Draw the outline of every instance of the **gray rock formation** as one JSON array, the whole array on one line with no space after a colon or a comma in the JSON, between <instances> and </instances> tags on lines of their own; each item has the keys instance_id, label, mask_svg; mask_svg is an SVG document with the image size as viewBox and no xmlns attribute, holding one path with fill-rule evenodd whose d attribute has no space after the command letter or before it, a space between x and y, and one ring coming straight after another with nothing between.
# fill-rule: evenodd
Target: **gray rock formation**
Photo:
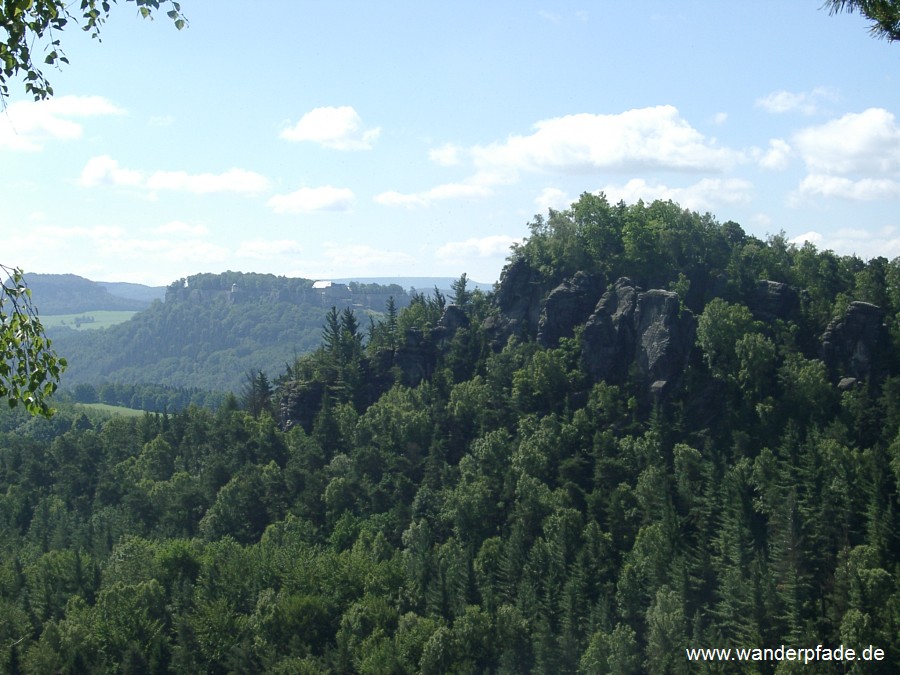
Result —
<instances>
[{"instance_id":1,"label":"gray rock formation","mask_svg":"<svg viewBox=\"0 0 900 675\"><path fill-rule=\"evenodd\" d=\"M859 380L867 380L872 384L881 382L887 374L890 349L890 335L884 321L884 311L875 305L857 301L850 304L843 316L831 321L822 337L822 357L834 382L843 377L855 378Z\"/></svg>"},{"instance_id":2,"label":"gray rock formation","mask_svg":"<svg viewBox=\"0 0 900 675\"><path fill-rule=\"evenodd\" d=\"M496 302L505 320L492 327L508 334L517 334L526 333L533 336L540 319L541 306L544 290L540 273L534 269L523 259L518 258L504 268L496 295ZM501 340L505 343L505 337Z\"/></svg>"},{"instance_id":3,"label":"gray rock formation","mask_svg":"<svg viewBox=\"0 0 900 675\"><path fill-rule=\"evenodd\" d=\"M583 336L583 361L588 372L596 382L602 380L614 383L621 383L626 379L629 367L634 358L635 346L634 314L639 290L629 278L620 278L601 298L592 314L585 325Z\"/></svg>"},{"instance_id":4,"label":"gray rock formation","mask_svg":"<svg viewBox=\"0 0 900 675\"><path fill-rule=\"evenodd\" d=\"M687 365L696 334L696 322L690 310L683 309L677 294L669 291L653 289L639 295L634 317L637 345L635 358L637 374L655 401L668 390L671 383L679 380Z\"/></svg>"},{"instance_id":5,"label":"gray rock formation","mask_svg":"<svg viewBox=\"0 0 900 675\"><path fill-rule=\"evenodd\" d=\"M646 400L658 400L680 377L686 367L695 338L696 324L693 314L682 306L676 293L657 289L641 292L630 279L621 278L603 295L585 326L583 337L582 356L585 367L595 380L619 384L625 382L632 368L642 384Z\"/></svg>"},{"instance_id":6,"label":"gray rock formation","mask_svg":"<svg viewBox=\"0 0 900 675\"><path fill-rule=\"evenodd\" d=\"M577 272L573 278L562 283L551 291L547 297L539 320L537 338L539 343L546 347L554 347L558 345L561 338L569 338L573 336L575 326L583 324L591 314L602 291L602 286L597 279L583 272Z\"/></svg>"},{"instance_id":7,"label":"gray rock formation","mask_svg":"<svg viewBox=\"0 0 900 675\"><path fill-rule=\"evenodd\" d=\"M468 327L471 322L462 307L452 304L445 308L441 318L438 324L432 332L432 336L436 345L440 348L445 347L455 336L459 329Z\"/></svg>"},{"instance_id":8,"label":"gray rock formation","mask_svg":"<svg viewBox=\"0 0 900 675\"><path fill-rule=\"evenodd\" d=\"M757 285L755 292L748 301L748 306L756 319L769 323L778 319L787 321L792 319L796 320L800 307L800 298L796 291L787 284L766 280L760 280Z\"/></svg>"}]
</instances>

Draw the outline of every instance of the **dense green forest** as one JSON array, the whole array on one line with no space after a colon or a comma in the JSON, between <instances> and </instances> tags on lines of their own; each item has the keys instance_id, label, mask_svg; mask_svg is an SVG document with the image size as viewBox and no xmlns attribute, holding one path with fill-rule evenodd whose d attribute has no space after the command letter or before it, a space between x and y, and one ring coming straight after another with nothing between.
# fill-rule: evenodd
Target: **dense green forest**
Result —
<instances>
[{"instance_id":1,"label":"dense green forest","mask_svg":"<svg viewBox=\"0 0 900 675\"><path fill-rule=\"evenodd\" d=\"M627 673L752 672L893 673L900 671L900 394L900 260L868 260L789 244L781 234L764 240L669 202L627 205L586 194L569 209L533 219L529 238L514 249L495 292L470 291L463 275L449 295L413 296L405 309L390 304L372 325L349 308L326 313L316 349L276 371L237 372L242 385L215 410L199 408L138 418L92 418L64 408L50 421L5 411L0 424L0 669L28 673L484 673ZM879 662L688 662L685 647L816 647L882 648L886 656ZM148 341L165 339L164 325L145 324L140 334Z\"/></svg>"}]
</instances>

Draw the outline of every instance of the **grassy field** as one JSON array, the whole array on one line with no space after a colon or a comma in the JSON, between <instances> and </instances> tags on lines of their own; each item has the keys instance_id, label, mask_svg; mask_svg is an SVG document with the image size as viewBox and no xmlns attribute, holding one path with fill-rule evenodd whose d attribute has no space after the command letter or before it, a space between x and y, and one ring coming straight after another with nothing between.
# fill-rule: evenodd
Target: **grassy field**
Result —
<instances>
[{"instance_id":1,"label":"grassy field","mask_svg":"<svg viewBox=\"0 0 900 675\"><path fill-rule=\"evenodd\" d=\"M114 415L129 417L139 417L144 415L144 411L134 409L120 406L116 406L102 403L79 403L75 406L78 407L89 408L93 410L105 412Z\"/></svg>"},{"instance_id":2,"label":"grassy field","mask_svg":"<svg viewBox=\"0 0 900 675\"><path fill-rule=\"evenodd\" d=\"M45 328L69 327L74 330L85 330L105 328L128 320L138 312L125 310L97 310L76 314L54 315L41 315L40 320Z\"/></svg>"}]
</instances>

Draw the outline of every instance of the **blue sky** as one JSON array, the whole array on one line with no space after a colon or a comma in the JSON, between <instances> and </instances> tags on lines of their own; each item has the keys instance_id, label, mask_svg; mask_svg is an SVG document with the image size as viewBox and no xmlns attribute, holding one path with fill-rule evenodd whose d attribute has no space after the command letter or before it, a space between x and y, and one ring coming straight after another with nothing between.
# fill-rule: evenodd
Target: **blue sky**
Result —
<instances>
[{"instance_id":1,"label":"blue sky","mask_svg":"<svg viewBox=\"0 0 900 675\"><path fill-rule=\"evenodd\" d=\"M739 224L757 237L779 232L847 255L900 257L900 46L871 38L858 15L829 16L818 1L704 2L347 2L182 0L189 27L179 33L164 16L143 22L129 3L116 5L99 43L74 30L62 37L71 65L49 73L56 97L34 104L15 86L0 121L0 159L7 174L0 188L0 262L33 272L77 274L98 280L164 284L193 273L238 270L314 278L468 275L483 283L497 280L511 244L525 238L532 215L565 207L582 193L604 191L611 201L664 198Z\"/></svg>"}]
</instances>

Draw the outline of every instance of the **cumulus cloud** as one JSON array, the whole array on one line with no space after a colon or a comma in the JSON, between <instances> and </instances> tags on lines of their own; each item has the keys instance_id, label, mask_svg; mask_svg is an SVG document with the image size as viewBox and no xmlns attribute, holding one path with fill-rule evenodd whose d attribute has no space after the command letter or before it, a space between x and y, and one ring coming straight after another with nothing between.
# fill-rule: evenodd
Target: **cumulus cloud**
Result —
<instances>
[{"instance_id":1,"label":"cumulus cloud","mask_svg":"<svg viewBox=\"0 0 900 675\"><path fill-rule=\"evenodd\" d=\"M574 200L563 191L556 188L544 188L535 200L535 204L537 205L539 212L544 212L550 209L559 210L567 209L571 205Z\"/></svg>"},{"instance_id":2,"label":"cumulus cloud","mask_svg":"<svg viewBox=\"0 0 900 675\"><path fill-rule=\"evenodd\" d=\"M156 171L147 178L145 187L151 190L161 190L182 191L197 194L219 193L258 194L265 191L269 188L269 180L258 173L236 168L232 168L221 174L204 173L196 174L189 174L183 171Z\"/></svg>"},{"instance_id":3,"label":"cumulus cloud","mask_svg":"<svg viewBox=\"0 0 900 675\"><path fill-rule=\"evenodd\" d=\"M103 155L89 159L82 172L78 183L85 187L112 186L121 186L138 188L150 191L178 191L196 194L223 193L232 193L252 195L266 191L270 186L267 178L255 172L234 168L220 174L206 173L192 174L182 171L156 171L151 173L121 167L118 161L107 155Z\"/></svg>"},{"instance_id":4,"label":"cumulus cloud","mask_svg":"<svg viewBox=\"0 0 900 675\"><path fill-rule=\"evenodd\" d=\"M633 179L622 185L608 185L602 189L611 203L615 203L621 200L631 204L639 200L650 202L658 199L674 201L684 208L702 212L714 210L718 205L748 203L751 198L752 184L746 180L735 178L731 179L703 179L692 185L683 188L671 187L661 184L650 184L643 179Z\"/></svg>"},{"instance_id":5,"label":"cumulus cloud","mask_svg":"<svg viewBox=\"0 0 900 675\"><path fill-rule=\"evenodd\" d=\"M307 113L294 125L284 129L280 134L281 138L292 141L305 141L317 143L325 147L338 150L370 150L382 131L379 127L364 129L359 114L349 105L339 107L322 107L316 108Z\"/></svg>"},{"instance_id":6,"label":"cumulus cloud","mask_svg":"<svg viewBox=\"0 0 900 675\"><path fill-rule=\"evenodd\" d=\"M814 244L818 247L819 243L823 240L823 236L821 233L814 231L809 231L793 237L789 239L789 242L797 246L801 246L807 242Z\"/></svg>"},{"instance_id":7,"label":"cumulus cloud","mask_svg":"<svg viewBox=\"0 0 900 675\"><path fill-rule=\"evenodd\" d=\"M409 209L432 206L436 201L465 198L480 198L489 196L493 193L489 188L482 185L467 183L446 183L419 193L402 193L394 191L387 191L376 196L375 201L382 205L392 207L404 207Z\"/></svg>"},{"instance_id":8,"label":"cumulus cloud","mask_svg":"<svg viewBox=\"0 0 900 675\"><path fill-rule=\"evenodd\" d=\"M476 238L471 238L463 241L449 242L441 246L436 252L436 257L442 260L464 260L474 258L502 257L508 255L511 246L519 240L507 235L502 234Z\"/></svg>"},{"instance_id":9,"label":"cumulus cloud","mask_svg":"<svg viewBox=\"0 0 900 675\"><path fill-rule=\"evenodd\" d=\"M873 175L900 171L900 129L893 114L883 108L870 108L861 113L850 113L824 124L802 130L795 135L794 144L810 171L831 174L845 174L855 172Z\"/></svg>"},{"instance_id":10,"label":"cumulus cloud","mask_svg":"<svg viewBox=\"0 0 900 675\"><path fill-rule=\"evenodd\" d=\"M834 100L836 96L835 91L822 87L818 87L809 92L790 92L783 90L776 91L756 100L756 106L770 113L781 114L791 112L797 112L807 116L815 114L819 111L819 106L822 101Z\"/></svg>"},{"instance_id":11,"label":"cumulus cloud","mask_svg":"<svg viewBox=\"0 0 900 675\"><path fill-rule=\"evenodd\" d=\"M90 158L81 172L79 184L85 187L112 186L129 186L133 187L141 185L144 180L144 174L139 171L122 168L118 161L107 155Z\"/></svg>"},{"instance_id":12,"label":"cumulus cloud","mask_svg":"<svg viewBox=\"0 0 900 675\"><path fill-rule=\"evenodd\" d=\"M768 150L761 154L759 159L759 163L762 168L773 170L781 170L786 169L790 162L790 158L792 151L791 147L788 143L781 139L770 139Z\"/></svg>"},{"instance_id":13,"label":"cumulus cloud","mask_svg":"<svg viewBox=\"0 0 900 675\"><path fill-rule=\"evenodd\" d=\"M355 199L354 193L349 188L336 188L328 185L314 188L305 187L288 194L278 194L273 196L267 201L267 205L276 213L285 214L294 214L318 211L347 211L351 209Z\"/></svg>"},{"instance_id":14,"label":"cumulus cloud","mask_svg":"<svg viewBox=\"0 0 900 675\"><path fill-rule=\"evenodd\" d=\"M39 151L48 140L72 140L80 138L83 134L83 126L72 119L125 114L124 110L103 97L97 96L76 96L70 95L53 98L43 101L17 101L8 105L4 114L0 116L0 149L24 151Z\"/></svg>"},{"instance_id":15,"label":"cumulus cloud","mask_svg":"<svg viewBox=\"0 0 900 675\"><path fill-rule=\"evenodd\" d=\"M884 178L879 179L871 178L866 178L855 180L842 176L836 176L821 174L810 174L801 181L796 194L797 201L802 201L802 197L816 196L840 198L855 201L870 201L888 199L900 199L900 181Z\"/></svg>"},{"instance_id":16,"label":"cumulus cloud","mask_svg":"<svg viewBox=\"0 0 900 675\"><path fill-rule=\"evenodd\" d=\"M841 255L849 255L854 254L866 259L881 256L891 259L900 256L900 233L894 226L888 226L873 230L865 230L849 228L843 228L831 233L821 233L817 231L809 231L791 238L790 242L801 247L805 241L811 242L820 250L832 250Z\"/></svg>"},{"instance_id":17,"label":"cumulus cloud","mask_svg":"<svg viewBox=\"0 0 900 675\"><path fill-rule=\"evenodd\" d=\"M530 134L509 136L506 140L467 148L447 144L431 150L428 155L433 162L446 166L470 164L472 172L467 178L418 192L387 191L376 196L376 202L388 206L398 206L411 209L427 207L442 199L477 198L493 195L495 186L517 183L522 172L574 175L607 172L632 172L654 170L695 173L704 172L720 173L751 157L743 152L719 146L715 139L707 138L688 123L674 106L664 105L606 115L582 113L538 121ZM566 198L548 188L536 200L540 208L569 206L561 203ZM724 121L725 117L717 116L718 121Z\"/></svg>"},{"instance_id":18,"label":"cumulus cloud","mask_svg":"<svg viewBox=\"0 0 900 675\"><path fill-rule=\"evenodd\" d=\"M574 174L588 174L600 171L630 171L654 169L691 172L706 171L720 172L743 160L742 153L719 146L691 126L672 105L664 105L607 115L583 113L544 120L534 124L534 133L523 136L511 136L505 141L471 149L477 167L485 172L522 170Z\"/></svg>"},{"instance_id":19,"label":"cumulus cloud","mask_svg":"<svg viewBox=\"0 0 900 675\"><path fill-rule=\"evenodd\" d=\"M859 113L849 113L823 124L801 130L793 137L793 146L806 165L808 174L789 197L789 204L795 206L802 205L811 197L839 198L856 201L872 201L900 198L900 128L893 114L883 108L871 108Z\"/></svg>"}]
</instances>

